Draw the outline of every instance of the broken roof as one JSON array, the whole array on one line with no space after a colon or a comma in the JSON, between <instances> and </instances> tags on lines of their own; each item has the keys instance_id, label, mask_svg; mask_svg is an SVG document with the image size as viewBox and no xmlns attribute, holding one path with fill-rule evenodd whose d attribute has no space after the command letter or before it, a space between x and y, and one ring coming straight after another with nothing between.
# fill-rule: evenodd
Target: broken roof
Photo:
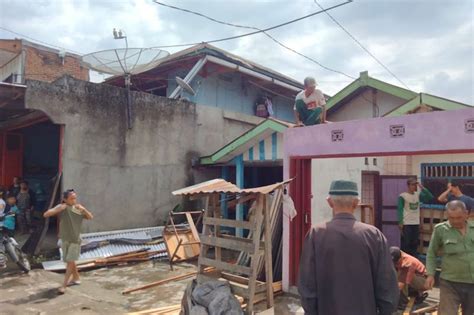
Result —
<instances>
[{"instance_id":1,"label":"broken roof","mask_svg":"<svg viewBox=\"0 0 474 315\"><path fill-rule=\"evenodd\" d=\"M303 84L300 82L292 78L266 67L238 56L209 44L205 43L199 44L169 55L168 57L162 59L161 62L153 69L136 75L153 72L153 70L159 69L167 65L194 57L204 56L204 55L217 57L218 58L235 64L281 81L299 89L303 89ZM115 76L104 80L107 82L112 82L120 78Z\"/></svg>"},{"instance_id":2,"label":"broken roof","mask_svg":"<svg viewBox=\"0 0 474 315\"><path fill-rule=\"evenodd\" d=\"M281 186L289 183L291 180L280 182L270 185L259 187L246 189L242 189L231 183L222 179L216 179L208 181L199 184L180 189L172 192L173 195L195 195L202 194L225 193L231 193L238 194L253 193L266 194L270 193Z\"/></svg>"}]
</instances>

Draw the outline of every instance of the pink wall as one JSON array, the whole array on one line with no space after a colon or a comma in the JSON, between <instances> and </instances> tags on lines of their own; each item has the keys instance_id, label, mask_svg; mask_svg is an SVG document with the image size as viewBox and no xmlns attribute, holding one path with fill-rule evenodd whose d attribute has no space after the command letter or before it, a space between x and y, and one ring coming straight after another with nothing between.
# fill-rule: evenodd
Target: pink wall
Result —
<instances>
[{"instance_id":1,"label":"pink wall","mask_svg":"<svg viewBox=\"0 0 474 315\"><path fill-rule=\"evenodd\" d=\"M302 157L342 156L373 155L391 155L412 153L445 152L474 151L474 132L466 132L465 125L468 120L472 120L474 125L474 109L469 109L408 115L398 117L376 118L364 120L341 122L301 128L288 128L284 134L284 148L285 156ZM404 126L405 134L400 137L392 137L390 131L391 126ZM339 130L343 133L343 141L333 141L331 136Z\"/></svg>"},{"instance_id":2,"label":"pink wall","mask_svg":"<svg viewBox=\"0 0 474 315\"><path fill-rule=\"evenodd\" d=\"M474 152L474 108L460 110L415 114L396 117L376 118L364 120L341 122L301 128L288 128L284 133L284 178L289 179L289 161L290 157L314 158L319 157L335 157L393 155L407 155L432 153L436 154L447 153ZM289 237L290 221L286 217L283 223L283 291L289 291ZM391 133L391 128L404 129L404 134L395 138ZM332 138L341 134L341 130L343 135L342 142Z\"/></svg>"}]
</instances>

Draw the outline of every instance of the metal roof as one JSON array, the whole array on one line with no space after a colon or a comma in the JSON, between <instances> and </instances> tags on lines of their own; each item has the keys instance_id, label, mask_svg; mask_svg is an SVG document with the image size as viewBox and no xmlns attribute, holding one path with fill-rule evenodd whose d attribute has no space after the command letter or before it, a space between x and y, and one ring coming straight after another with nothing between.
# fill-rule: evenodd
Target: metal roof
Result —
<instances>
[{"instance_id":1,"label":"metal roof","mask_svg":"<svg viewBox=\"0 0 474 315\"><path fill-rule=\"evenodd\" d=\"M252 193L267 194L273 191L279 187L286 184L290 182L291 180L276 183L271 185L253 188L245 189L240 189L235 185L222 179L216 179L208 181L195 185L191 186L172 192L173 195L190 195L201 194L224 193L233 193L237 194L248 193Z\"/></svg>"},{"instance_id":2,"label":"metal roof","mask_svg":"<svg viewBox=\"0 0 474 315\"><path fill-rule=\"evenodd\" d=\"M92 242L97 242L118 239L125 239L139 241L144 241L136 244L119 243L115 244L109 244L104 246L100 246L94 249L81 253L78 262L86 261L97 258L103 258L135 251L149 247L149 251L157 251L166 250L164 243L152 244L148 244L155 239L162 236L163 226L152 227L123 230L118 230L112 231L81 234L82 246ZM42 265L45 270L56 271L64 269L65 265L62 261L62 252L60 248L61 260L43 262ZM153 256L153 258L159 258L166 257L167 253L166 252Z\"/></svg>"}]
</instances>

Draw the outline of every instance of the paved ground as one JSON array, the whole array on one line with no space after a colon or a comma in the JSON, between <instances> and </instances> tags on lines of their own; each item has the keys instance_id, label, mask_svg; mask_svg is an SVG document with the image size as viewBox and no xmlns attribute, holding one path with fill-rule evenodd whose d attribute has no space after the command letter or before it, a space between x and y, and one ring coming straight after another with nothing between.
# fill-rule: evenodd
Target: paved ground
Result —
<instances>
[{"instance_id":1,"label":"paved ground","mask_svg":"<svg viewBox=\"0 0 474 315\"><path fill-rule=\"evenodd\" d=\"M12 265L7 272L0 273L0 296L1 314L42 314L118 314L171 305L180 303L185 288L190 280L183 280L169 283L161 286L122 296L121 291L127 288L138 286L195 270L195 265L183 263L176 266L174 271L170 271L169 266L166 262L148 262L135 265L110 268L105 268L82 272L82 285L70 287L65 295L59 296L55 293L62 281L64 275L49 272L38 269L32 271L27 275L22 274ZM276 314L295 314L300 306L298 298L292 295L276 296ZM265 303L260 303L256 309L265 309Z\"/></svg>"}]
</instances>

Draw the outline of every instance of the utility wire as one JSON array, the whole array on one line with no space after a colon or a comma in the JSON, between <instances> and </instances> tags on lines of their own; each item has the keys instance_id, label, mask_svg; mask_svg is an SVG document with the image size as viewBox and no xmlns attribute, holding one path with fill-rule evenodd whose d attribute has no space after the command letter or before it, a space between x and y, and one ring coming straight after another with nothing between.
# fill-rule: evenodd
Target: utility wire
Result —
<instances>
[{"instance_id":1,"label":"utility wire","mask_svg":"<svg viewBox=\"0 0 474 315\"><path fill-rule=\"evenodd\" d=\"M332 21L337 25L351 38L370 56L381 66L389 73L399 82L405 87L408 89L410 88L384 64L373 54L356 38L326 10L325 11L324 7L319 4L317 0L313 0L316 5L325 12Z\"/></svg>"},{"instance_id":2,"label":"utility wire","mask_svg":"<svg viewBox=\"0 0 474 315\"><path fill-rule=\"evenodd\" d=\"M0 30L1 30L17 35L21 37L35 42L38 43L52 47L60 49L65 49L65 48L60 46L48 43L41 40L36 39L26 35L22 34L0 26ZM83 53L69 49L68 50L68 51L79 55L83 55Z\"/></svg>"},{"instance_id":3,"label":"utility wire","mask_svg":"<svg viewBox=\"0 0 474 315\"><path fill-rule=\"evenodd\" d=\"M286 45L268 33L266 31L289 24L320 13L325 11L351 2L350 0L346 2L321 11L315 12L311 14L298 19L293 20L276 26L265 29L261 29L256 27L231 23L219 20L216 19L198 12L193 11L186 9L170 5L154 0L155 3L162 6L181 11L202 17L209 20L217 23L234 27L238 28L249 29L255 30L256 32L240 35L238 36L247 36L259 33L262 33L279 45L284 48L312 62L316 64L322 68L345 76L351 79L356 79L356 78L341 71L330 68L322 64L313 58L305 55ZM207 43L214 42L212 41L208 41ZM229 38L232 39L239 37Z\"/></svg>"}]
</instances>

